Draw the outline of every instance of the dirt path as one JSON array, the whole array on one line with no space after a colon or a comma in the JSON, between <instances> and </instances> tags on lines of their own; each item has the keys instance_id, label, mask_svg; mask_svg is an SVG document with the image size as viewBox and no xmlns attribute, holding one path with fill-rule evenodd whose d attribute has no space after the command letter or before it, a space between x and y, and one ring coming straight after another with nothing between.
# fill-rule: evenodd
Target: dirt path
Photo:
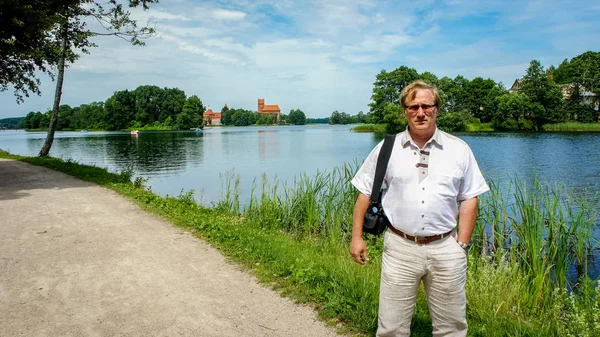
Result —
<instances>
[{"instance_id":1,"label":"dirt path","mask_svg":"<svg viewBox=\"0 0 600 337\"><path fill-rule=\"evenodd\" d=\"M257 284L255 279L227 262L219 252L204 242L141 209L114 192L54 171L20 162L0 159L0 336L305 336L336 336L335 331L316 319L316 315L310 308L296 305L276 293Z\"/></svg>"}]
</instances>

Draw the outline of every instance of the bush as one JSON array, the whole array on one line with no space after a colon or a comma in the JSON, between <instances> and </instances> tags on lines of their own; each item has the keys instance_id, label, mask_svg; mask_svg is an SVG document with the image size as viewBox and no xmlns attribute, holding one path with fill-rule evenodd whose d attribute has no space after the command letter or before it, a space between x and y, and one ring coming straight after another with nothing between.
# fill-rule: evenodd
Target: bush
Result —
<instances>
[{"instance_id":1,"label":"bush","mask_svg":"<svg viewBox=\"0 0 600 337\"><path fill-rule=\"evenodd\" d=\"M384 117L384 123L387 123L386 129L386 133L391 134L398 133L405 130L408 123L406 117L401 108L398 104L390 103L385 106L383 113Z\"/></svg>"},{"instance_id":2,"label":"bush","mask_svg":"<svg viewBox=\"0 0 600 337\"><path fill-rule=\"evenodd\" d=\"M465 110L461 110L457 112L448 112L440 114L437 119L437 125L439 129L444 131L451 132L459 132L468 130L468 124L473 123L479 122L469 111Z\"/></svg>"}]
</instances>

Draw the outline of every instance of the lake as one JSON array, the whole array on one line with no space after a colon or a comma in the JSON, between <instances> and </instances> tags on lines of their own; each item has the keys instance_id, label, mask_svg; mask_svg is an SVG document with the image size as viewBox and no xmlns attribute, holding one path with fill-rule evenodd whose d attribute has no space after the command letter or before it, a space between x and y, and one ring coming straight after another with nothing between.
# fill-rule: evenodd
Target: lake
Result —
<instances>
[{"instance_id":1,"label":"lake","mask_svg":"<svg viewBox=\"0 0 600 337\"><path fill-rule=\"evenodd\" d=\"M383 136L378 134L350 132L351 126L310 125L306 126L231 127L207 128L202 132L142 132L137 136L124 132L57 132L51 152L52 156L107 168L114 173L131 168L135 175L145 177L154 192L165 195L177 196L183 191L194 190L197 201L208 206L220 198L223 189L220 174L233 170L240 177L241 203L247 202L253 181L265 174L271 179L277 177L280 181L291 183L298 174L305 173L309 175L351 162L363 160ZM600 133L457 133L472 149L482 171L488 180L506 182L516 174L527 183L536 175L544 182L563 185L577 192L596 193L600 190ZM18 155L36 156L45 141L46 132L0 131L0 148ZM597 277L600 265L597 260L590 276ZM595 236L600 236L600 227Z\"/></svg>"},{"instance_id":2,"label":"lake","mask_svg":"<svg viewBox=\"0 0 600 337\"><path fill-rule=\"evenodd\" d=\"M220 198L222 189L220 174L232 170L240 176L243 201L247 199L253 179L265 174L270 178L277 177L282 181L292 182L294 177L303 172L311 175L320 170L327 170L345 163L364 159L383 136L371 133L356 133L350 131L351 126L316 125L312 126L206 128L203 132L143 132L135 137L126 132L57 132L51 152L52 156L107 168L115 173L125 169L132 169L136 175L149 178L148 184L159 194L179 195L182 190L194 190L198 200L207 205ZM558 182L578 191L588 188L598 192L600 177L600 133L456 133L471 146L486 179L507 181L510 176L517 174L528 182L535 173L542 180L553 184ZM38 155L46 136L45 132L10 131L0 131L0 148L15 154L30 156Z\"/></svg>"}]
</instances>

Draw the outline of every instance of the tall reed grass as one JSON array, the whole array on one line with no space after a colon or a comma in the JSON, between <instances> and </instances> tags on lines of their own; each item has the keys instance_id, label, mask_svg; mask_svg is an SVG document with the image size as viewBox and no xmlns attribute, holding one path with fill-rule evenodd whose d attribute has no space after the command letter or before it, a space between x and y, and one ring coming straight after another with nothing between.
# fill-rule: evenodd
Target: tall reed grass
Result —
<instances>
[{"instance_id":1,"label":"tall reed grass","mask_svg":"<svg viewBox=\"0 0 600 337\"><path fill-rule=\"evenodd\" d=\"M587 191L577 193L562 186L550 186L534 176L529 184L515 175L505 185L498 181L490 181L491 191L481 197L479 215L473 237L473 247L470 253L468 283L469 317L486 322L483 327L495 326L527 332L533 322L539 325L534 330L539 332L540 326L547 328L544 317L557 310L563 315L574 314L564 311L566 307L563 302L572 297L581 304L581 284L598 283L588 277L588 268L594 249L598 249L598 242L593 230L598 226L598 197ZM301 173L290 186L275 179L269 181L265 175L259 183L255 182L249 204L239 205L239 190L231 190L232 183L225 183L230 188L223 194L229 198L219 203L229 212L238 214L269 229L279 229L302 241L321 242L324 246L346 247L350 241L353 206L358 193L349 182L361 164L355 162L326 172L319 172L311 177ZM590 305L576 307L585 312L586 322L593 322L592 308L600 299L597 292L592 291ZM382 239L369 237L370 255L378 256L382 248ZM524 321L522 325L514 322Z\"/></svg>"},{"instance_id":2,"label":"tall reed grass","mask_svg":"<svg viewBox=\"0 0 600 337\"><path fill-rule=\"evenodd\" d=\"M224 175L224 200L211 210L194 203L193 191L182 192L179 197L162 197L143 187L143 182L131 183L131 173L113 174L106 170L52 158L29 158L12 155L0 151L0 158L16 159L51 168L112 189L138 203L141 207L166 218L174 224L190 230L219 248L232 259L252 269L262 281L276 285L279 290L298 301L314 303L321 316L333 324L342 323L342 330L373 335L377 326L378 292L382 241L380 237L368 237L371 263L361 266L353 262L348 255L348 235L331 234L339 226L341 233L348 233L355 193L347 184L358 164L346 166L348 172L338 169L337 174L322 172L320 179L335 179L318 188L295 189L295 184L288 187L275 183L265 184L266 178L255 188L253 205L240 205L239 179L231 172ZM469 336L549 336L600 337L600 285L586 276L586 266L591 250L598 250L598 241L592 238L591 230L597 225L598 196L548 186L537 182L527 183L515 177L508 182L509 188L499 182L491 182L492 191L482 197L476 231L473 240L477 246L469 252L467 283ZM321 199L326 197L349 201L345 206L337 206L339 225L327 225L327 216L311 215L312 219L322 219L313 226L306 226L299 221L289 222L285 232L280 220L299 213L283 212L283 204L290 210L292 201L285 198L307 190L319 192L317 207L299 207L317 212L318 207L329 204ZM432 331L425 295L420 290L413 319L411 336L431 336ZM567 276L566 280L560 276L564 268L556 268L565 257L580 268L573 268L581 275L576 283ZM524 217L534 222L522 226L533 233L518 233L514 227L522 225ZM533 273L538 270L546 271L543 280L537 282ZM325 192L327 187L348 195L342 197ZM540 252L527 251L531 247L542 247ZM312 185L313 177L299 182ZM263 195L266 202L262 214L260 209ZM521 242L531 237L538 241L534 243ZM545 284L543 291L536 287L536 282ZM334 210L335 206L326 206L325 210ZM242 216L225 214L225 210ZM529 261L535 255L540 261ZM531 210L519 210L529 206Z\"/></svg>"},{"instance_id":3,"label":"tall reed grass","mask_svg":"<svg viewBox=\"0 0 600 337\"><path fill-rule=\"evenodd\" d=\"M543 125L544 131L567 132L600 132L600 123L590 123L568 122L563 123L549 124Z\"/></svg>"}]
</instances>

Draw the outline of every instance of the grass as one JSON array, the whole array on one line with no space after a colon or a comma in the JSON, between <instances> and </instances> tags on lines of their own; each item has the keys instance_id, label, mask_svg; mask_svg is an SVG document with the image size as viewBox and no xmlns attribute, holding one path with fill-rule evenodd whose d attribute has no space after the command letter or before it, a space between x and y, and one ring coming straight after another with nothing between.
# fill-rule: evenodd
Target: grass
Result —
<instances>
[{"instance_id":1,"label":"grass","mask_svg":"<svg viewBox=\"0 0 600 337\"><path fill-rule=\"evenodd\" d=\"M362 124L364 125L359 125L352 128L352 131L357 132L370 132L385 133L386 131L386 124Z\"/></svg>"},{"instance_id":2,"label":"grass","mask_svg":"<svg viewBox=\"0 0 600 337\"><path fill-rule=\"evenodd\" d=\"M492 128L491 123L471 123L467 124L467 132L488 132L495 131L493 127Z\"/></svg>"},{"instance_id":3,"label":"grass","mask_svg":"<svg viewBox=\"0 0 600 337\"><path fill-rule=\"evenodd\" d=\"M0 158L12 158L52 168L112 189L136 202L145 209L161 216L215 245L234 261L253 271L260 280L299 302L313 304L323 319L345 332L356 334L373 335L376 329L379 281L382 244L381 238L367 237L371 262L361 267L349 258L348 247L351 215L356 192L348 182L360 163L352 163L328 172L321 172L312 177L300 174L290 186L264 177L255 183L250 204L240 205L239 180L232 172L223 175L223 198L212 208L204 208L195 203L192 190L177 196L160 197L145 188L142 180L130 181L132 173L112 174L103 169L52 158L28 158L0 153ZM600 287L583 272L577 284L570 284L564 271L571 261L579 266L586 265L591 249L597 248L589 230L595 225L597 201L573 193L563 188L550 188L540 183L527 186L515 178L507 190L492 182L492 191L482 198L480 214L473 240L475 244L469 254L469 269L467 283L469 336L600 336ZM413 336L432 336L425 295L421 289L418 297L413 324Z\"/></svg>"},{"instance_id":4,"label":"grass","mask_svg":"<svg viewBox=\"0 0 600 337\"><path fill-rule=\"evenodd\" d=\"M567 123L547 124L543 125L543 130L550 132L600 132L600 123L587 123L569 122L565 122Z\"/></svg>"}]
</instances>

